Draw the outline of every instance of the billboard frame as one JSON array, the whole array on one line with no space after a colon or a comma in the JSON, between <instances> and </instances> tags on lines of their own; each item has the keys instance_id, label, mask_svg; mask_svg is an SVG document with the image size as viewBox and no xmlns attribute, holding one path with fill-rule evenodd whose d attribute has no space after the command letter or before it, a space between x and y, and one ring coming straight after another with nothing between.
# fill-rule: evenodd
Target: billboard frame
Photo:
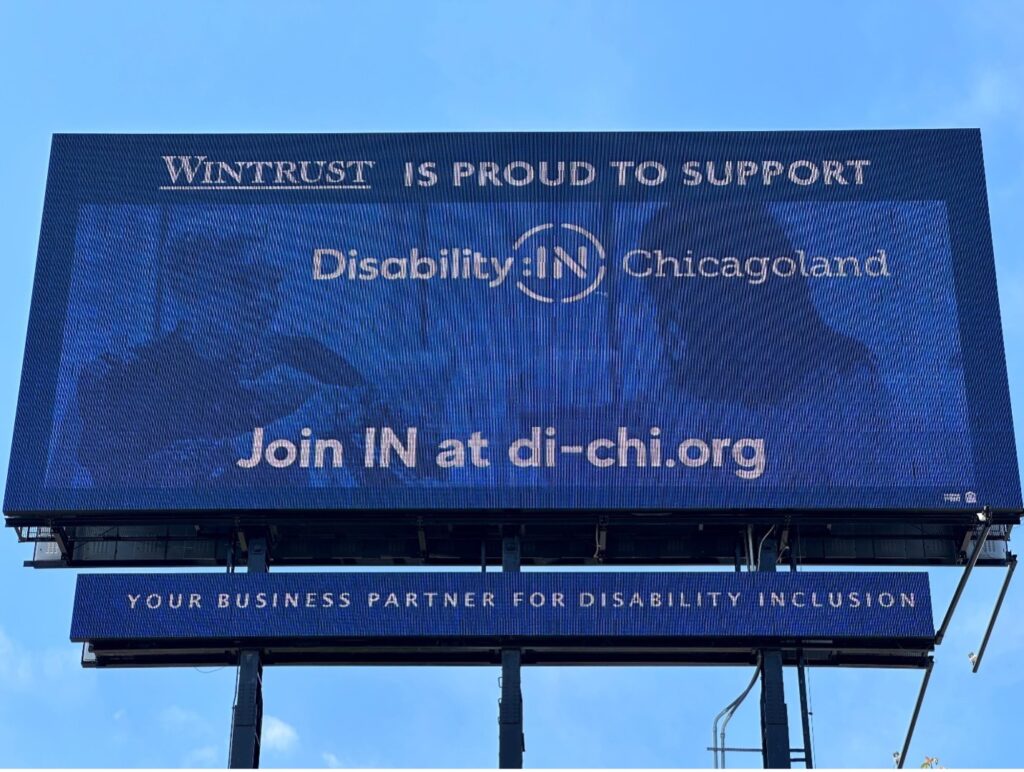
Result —
<instances>
[{"instance_id":1,"label":"billboard frame","mask_svg":"<svg viewBox=\"0 0 1024 772\"><path fill-rule=\"evenodd\" d=\"M962 248L965 237L978 238L987 264L991 249L980 132L975 129L843 132L665 132L517 133L504 135L475 133L457 135L468 151L492 148L496 137L502 136L507 152L541 145L568 149L591 143L597 156L629 137L663 148L680 141L708 152L747 148L770 137L789 153L809 147L824 149L845 142L856 148L877 145L880 158L894 161L879 189L902 200L940 192L951 172L970 187L964 195L951 199L950 226L955 235L954 252ZM158 153L177 147L227 150L239 144L280 153L292 146L304 148L345 147L384 153L389 135L352 134L334 135L186 135L113 135L55 134L52 153L61 160L51 165L36 274L59 263L74 245L74 207L85 202L144 202L164 205L165 169ZM366 510L324 511L278 509L268 513L192 508L168 513L138 509L130 512L58 511L31 509L51 500L26 496L19 502L24 508L7 509L8 526L166 525L208 518L213 525L237 519L247 527L284 521L369 517L387 527L383 512ZM970 507L886 510L883 506L874 510L806 510L794 511L733 509L646 511L636 515L669 515L700 523L734 515L746 522L774 522L783 517L836 522L888 519L959 523L973 514ZM31 452L12 455L11 475L17 485L34 478L45 461L45 443L31 431L45 412L54 361L43 362L37 357L26 359L15 433ZM1003 346L994 273L986 263L977 277L959 277L954 263L954 283L972 282L972 302L963 308L997 345ZM25 351L35 350L58 334L67 310L60 307L61 285L47 295L37 281ZM570 516L561 511L489 510L406 510L402 516L430 521L479 516L488 511L499 526L514 525L518 518ZM985 442L974 447L978 469L1001 468L1016 449L1002 438L999 443ZM954 169L930 167L911 176L895 162L909 150L929 158L955 158ZM127 180L121 171L100 162L107 152L152 160ZM977 352L966 351L965 378L973 384L990 382L996 366L985 367ZM403 147L423 149L434 146L441 134L400 135ZM1022 510L993 510L996 524L1017 524ZM413 201L405 191L385 189L382 200ZM475 197L447 192L438 200L473 201ZM597 517L633 513L628 507L598 512ZM611 188L610 200L630 200L627 191ZM994 399L1008 411L1008 394L999 390ZM861 200L847 189L837 200ZM257 200L239 190L239 203ZM178 192L180 201L191 200L192 191ZM500 200L516 201L533 199L505 195ZM559 201L557 190L541 198ZM49 351L45 358L52 360L60 352ZM1005 363L999 374L1005 380Z\"/></svg>"}]
</instances>

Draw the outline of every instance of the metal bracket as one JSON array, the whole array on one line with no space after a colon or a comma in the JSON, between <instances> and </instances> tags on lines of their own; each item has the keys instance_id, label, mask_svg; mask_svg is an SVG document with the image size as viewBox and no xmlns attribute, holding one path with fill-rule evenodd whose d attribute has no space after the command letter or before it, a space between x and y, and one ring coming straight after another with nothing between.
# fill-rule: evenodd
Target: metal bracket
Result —
<instances>
[{"instance_id":1,"label":"metal bracket","mask_svg":"<svg viewBox=\"0 0 1024 772\"><path fill-rule=\"evenodd\" d=\"M602 562L607 548L607 518L601 518L595 528L595 551L593 556L595 560Z\"/></svg>"},{"instance_id":2,"label":"metal bracket","mask_svg":"<svg viewBox=\"0 0 1024 772\"><path fill-rule=\"evenodd\" d=\"M70 562L73 557L73 543L68 539L64 528L60 527L54 527L50 529L52 540L57 544L60 551L62 561L70 566Z\"/></svg>"},{"instance_id":3,"label":"metal bracket","mask_svg":"<svg viewBox=\"0 0 1024 772\"><path fill-rule=\"evenodd\" d=\"M516 572L520 571L521 563L521 545L520 536L504 536L502 542L502 570L507 571Z\"/></svg>"},{"instance_id":4,"label":"metal bracket","mask_svg":"<svg viewBox=\"0 0 1024 772\"><path fill-rule=\"evenodd\" d=\"M252 573L259 572L268 572L269 560L267 540L265 537L250 537L248 541L247 562L247 571Z\"/></svg>"},{"instance_id":5,"label":"metal bracket","mask_svg":"<svg viewBox=\"0 0 1024 772\"><path fill-rule=\"evenodd\" d=\"M417 531L418 545L421 559L426 560L429 558L427 539L422 516L417 521Z\"/></svg>"}]
</instances>

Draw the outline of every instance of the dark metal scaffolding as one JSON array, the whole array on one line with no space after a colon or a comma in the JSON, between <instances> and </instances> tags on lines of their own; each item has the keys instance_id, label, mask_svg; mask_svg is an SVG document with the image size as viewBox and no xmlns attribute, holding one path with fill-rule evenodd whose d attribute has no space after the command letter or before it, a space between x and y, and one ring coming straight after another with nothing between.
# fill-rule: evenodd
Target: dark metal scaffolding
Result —
<instances>
[{"instance_id":1,"label":"dark metal scaffolding","mask_svg":"<svg viewBox=\"0 0 1024 772\"><path fill-rule=\"evenodd\" d=\"M559 640L523 636L513 639L496 636L467 645L462 639L435 639L428 645L390 641L342 640L332 641L259 639L242 646L194 644L183 648L168 640L142 646L120 640L87 641L82 663L88 667L117 667L238 664L238 672L229 747L229 768L258 768L263 710L262 675L265 664L351 664L374 665L407 664L501 666L498 765L504 769L522 769L525 751L521 668L528 664L710 665L756 666L753 684L760 680L761 748L725 747L725 724L710 748L725 767L725 751L761 753L766 768L788 768L798 762L814 767L806 668L843 666L915 668L925 672L899 763L905 760L931 675L932 652L946 631L973 568L999 560L1008 569L978 654L971 657L977 671L1016 565L1016 558L1007 552L987 549L987 544L1006 535L979 513L973 527L964 535L960 561L965 571L934 639L889 639L882 648L877 641L851 638L825 639L738 638L682 641L664 638L623 645L623 641ZM747 567L761 571L777 571L780 553L787 556L793 570L804 551L801 541L790 542L790 530L767 524L757 540L752 529L744 529L746 543L732 549L731 558L739 568L739 555L745 554ZM233 571L234 555L245 556L248 572L269 571L267 531L235 532L236 547L225 544L228 568ZM803 748L791 747L783 677L784 667L797 668ZM500 535L502 571L519 571L532 546L519 527ZM482 538L473 545L477 561L486 571L489 541ZM422 554L431 555L431 537L424 531L418 544ZM598 528L598 552L616 547ZM739 699L722 713L738 706Z\"/></svg>"}]
</instances>

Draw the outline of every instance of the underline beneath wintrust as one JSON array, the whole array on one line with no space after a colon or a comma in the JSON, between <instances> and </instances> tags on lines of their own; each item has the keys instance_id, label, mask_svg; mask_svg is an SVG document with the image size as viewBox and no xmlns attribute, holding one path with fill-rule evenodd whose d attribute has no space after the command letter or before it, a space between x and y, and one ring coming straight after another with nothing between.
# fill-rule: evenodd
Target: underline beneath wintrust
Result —
<instances>
[{"instance_id":1,"label":"underline beneath wintrust","mask_svg":"<svg viewBox=\"0 0 1024 772\"><path fill-rule=\"evenodd\" d=\"M255 190L266 191L289 190L367 190L371 189L371 185L234 185L230 186L212 185L170 185L158 187L162 191L188 191L207 190L236 191L240 190L249 191Z\"/></svg>"}]
</instances>

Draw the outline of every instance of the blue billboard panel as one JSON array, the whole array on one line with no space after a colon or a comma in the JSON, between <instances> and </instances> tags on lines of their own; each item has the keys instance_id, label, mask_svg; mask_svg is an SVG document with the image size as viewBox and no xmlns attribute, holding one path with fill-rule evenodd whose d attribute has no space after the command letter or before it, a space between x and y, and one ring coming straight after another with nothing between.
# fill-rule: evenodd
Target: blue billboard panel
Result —
<instances>
[{"instance_id":1,"label":"blue billboard panel","mask_svg":"<svg viewBox=\"0 0 1024 772\"><path fill-rule=\"evenodd\" d=\"M8 516L89 513L379 511L666 509L708 512L758 509L934 512L980 508L1012 513L1022 506L997 299L979 133L973 131L700 134L511 134L256 136L57 136L54 143L5 511Z\"/></svg>"},{"instance_id":2,"label":"blue billboard panel","mask_svg":"<svg viewBox=\"0 0 1024 772\"><path fill-rule=\"evenodd\" d=\"M927 573L778 572L626 573L587 572L559 573L403 573L389 573L242 573L86 575L78 577L71 636L73 641L220 640L312 639L567 638L781 638L932 639L934 631Z\"/></svg>"}]
</instances>

